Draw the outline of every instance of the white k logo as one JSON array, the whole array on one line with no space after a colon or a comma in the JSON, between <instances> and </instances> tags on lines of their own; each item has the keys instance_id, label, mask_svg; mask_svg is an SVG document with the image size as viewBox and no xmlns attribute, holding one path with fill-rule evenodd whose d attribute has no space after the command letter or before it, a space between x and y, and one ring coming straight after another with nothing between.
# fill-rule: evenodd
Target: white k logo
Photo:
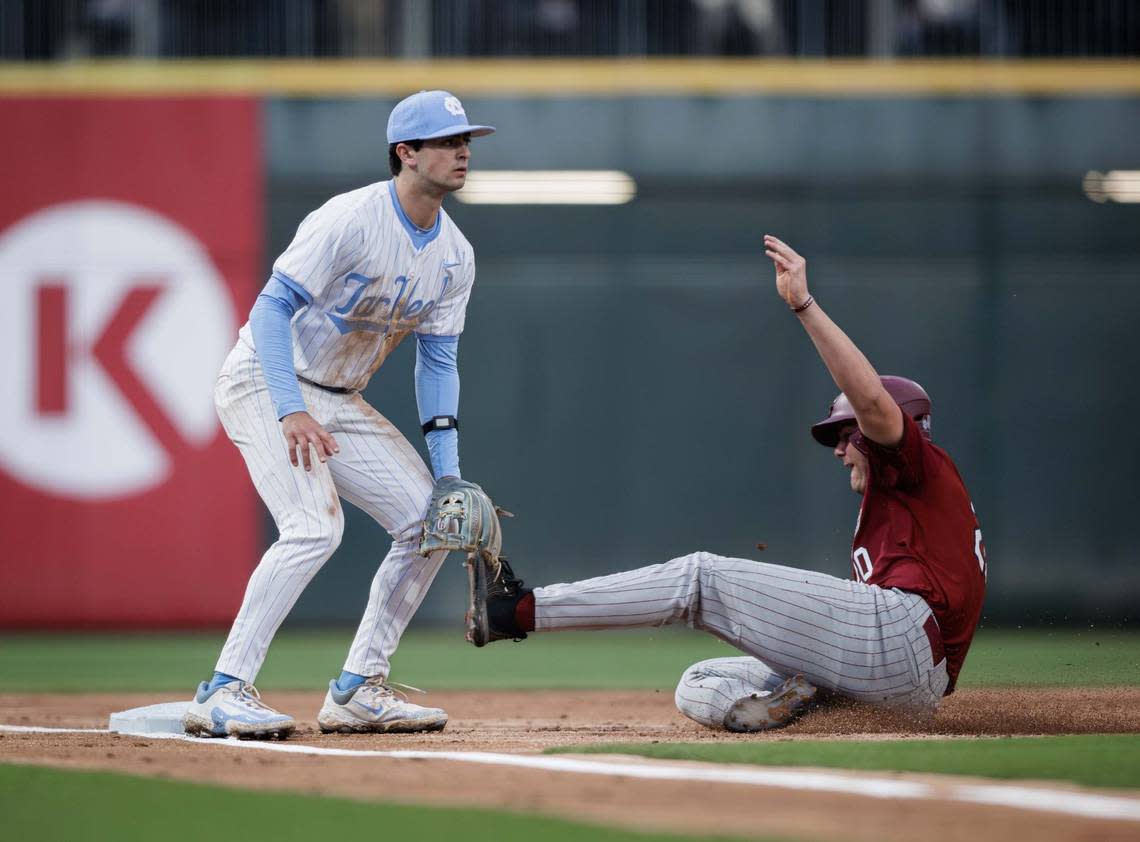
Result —
<instances>
[{"instance_id":1,"label":"white k logo","mask_svg":"<svg viewBox=\"0 0 1140 842\"><path fill-rule=\"evenodd\" d=\"M26 484L65 498L104 500L144 491L167 479L177 456L210 443L218 432L212 399L213 383L233 337L234 311L224 282L203 246L192 234L153 210L116 201L79 201L47 208L23 219L0 235L0 274L5 278L8 306L0 310L0 352L8 362L0 371L0 468Z\"/></svg>"}]
</instances>

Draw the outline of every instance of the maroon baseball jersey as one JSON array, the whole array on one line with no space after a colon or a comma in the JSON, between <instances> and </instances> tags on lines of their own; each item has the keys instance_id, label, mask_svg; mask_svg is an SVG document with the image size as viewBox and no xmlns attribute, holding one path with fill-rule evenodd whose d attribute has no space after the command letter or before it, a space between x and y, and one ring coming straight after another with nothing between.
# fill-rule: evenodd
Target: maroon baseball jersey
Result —
<instances>
[{"instance_id":1,"label":"maroon baseball jersey","mask_svg":"<svg viewBox=\"0 0 1140 842\"><path fill-rule=\"evenodd\" d=\"M852 548L854 578L884 588L894 588L918 594L930 605L941 632L950 680L946 693L952 692L980 616L986 582L986 560L981 531L964 483L949 455L923 436L914 420L904 415L903 439L895 449L874 443L856 432L850 442L869 458L869 474Z\"/></svg>"}]
</instances>

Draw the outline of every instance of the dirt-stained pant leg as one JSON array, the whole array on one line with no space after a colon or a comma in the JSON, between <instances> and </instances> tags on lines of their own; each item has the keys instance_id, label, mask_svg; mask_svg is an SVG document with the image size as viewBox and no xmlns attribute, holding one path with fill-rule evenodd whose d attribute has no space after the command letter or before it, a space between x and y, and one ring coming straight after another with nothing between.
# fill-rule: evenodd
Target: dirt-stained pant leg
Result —
<instances>
[{"instance_id":1,"label":"dirt-stained pant leg","mask_svg":"<svg viewBox=\"0 0 1140 842\"><path fill-rule=\"evenodd\" d=\"M679 711L691 719L712 728L723 728L725 716L736 701L754 694L771 692L786 678L776 673L756 658L746 656L707 659L691 666L683 674L675 692L675 702Z\"/></svg>"},{"instance_id":2,"label":"dirt-stained pant leg","mask_svg":"<svg viewBox=\"0 0 1140 842\"><path fill-rule=\"evenodd\" d=\"M343 668L364 676L388 675L390 658L410 620L422 602L447 553L438 552L425 557L418 554L422 520L429 504L433 480L427 465L398 429L357 394L343 404L330 429L341 446L341 454L329 463L340 495L373 517L392 537L392 545L379 567L370 588L368 603Z\"/></svg>"},{"instance_id":3,"label":"dirt-stained pant leg","mask_svg":"<svg viewBox=\"0 0 1140 842\"><path fill-rule=\"evenodd\" d=\"M256 357L239 343L228 357L217 384L215 400L223 427L243 456L256 489L272 515L280 537L265 552L249 580L240 609L216 665L216 670L252 682L256 679L274 635L308 583L340 544L345 518L329 467L312 456L311 472L290 464L284 437ZM304 394L311 413L322 424L331 417L341 396L308 388Z\"/></svg>"},{"instance_id":4,"label":"dirt-stained pant leg","mask_svg":"<svg viewBox=\"0 0 1140 842\"><path fill-rule=\"evenodd\" d=\"M683 622L713 634L759 660L772 673L783 676L801 673L814 685L864 702L934 706L946 683L944 662L934 666L923 625L931 611L921 597L810 571L698 552L658 565L577 582L535 589L537 631L649 626ZM714 717L711 692L704 718Z\"/></svg>"},{"instance_id":5,"label":"dirt-stained pant leg","mask_svg":"<svg viewBox=\"0 0 1140 842\"><path fill-rule=\"evenodd\" d=\"M277 541L267 550L250 579L241 607L215 669L253 682L261 668L274 635L308 583L338 547L345 523L339 497L359 506L389 532L393 541L372 583L368 603L344 668L365 675L387 675L389 658L442 563L443 552L424 558L417 554L421 520L427 507L433 480L421 457L395 427L357 394L336 393L303 382L299 385L309 411L335 438L341 451L324 464L314 458L311 472L292 466L269 393L254 353L239 343L227 360L217 385L216 402L224 427L244 457L255 486L272 515L280 533Z\"/></svg>"}]
</instances>

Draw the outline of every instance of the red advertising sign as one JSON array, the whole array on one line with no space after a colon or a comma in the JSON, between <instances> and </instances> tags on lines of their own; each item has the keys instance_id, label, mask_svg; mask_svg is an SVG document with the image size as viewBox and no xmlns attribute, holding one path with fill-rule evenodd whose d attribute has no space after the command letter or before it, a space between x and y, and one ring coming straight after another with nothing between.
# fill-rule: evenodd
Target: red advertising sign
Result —
<instances>
[{"instance_id":1,"label":"red advertising sign","mask_svg":"<svg viewBox=\"0 0 1140 842\"><path fill-rule=\"evenodd\" d=\"M262 179L257 102L247 98L0 99L4 128L0 138L0 271L5 296L0 321L0 627L101 626L182 626L229 623L260 549L259 505L238 453L221 430L213 404L214 379L255 294L261 269Z\"/></svg>"}]
</instances>

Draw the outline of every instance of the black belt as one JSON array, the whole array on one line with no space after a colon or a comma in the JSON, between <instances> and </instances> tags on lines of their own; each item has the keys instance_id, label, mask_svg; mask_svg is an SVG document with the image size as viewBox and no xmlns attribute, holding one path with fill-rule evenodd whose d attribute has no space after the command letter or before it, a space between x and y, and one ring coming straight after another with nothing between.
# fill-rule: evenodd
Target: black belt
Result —
<instances>
[{"instance_id":1,"label":"black belt","mask_svg":"<svg viewBox=\"0 0 1140 842\"><path fill-rule=\"evenodd\" d=\"M932 661L935 666L945 658L945 652L944 645L940 631L936 621L932 613L927 619L924 624L923 629L926 635L931 649Z\"/></svg>"},{"instance_id":2,"label":"black belt","mask_svg":"<svg viewBox=\"0 0 1140 842\"><path fill-rule=\"evenodd\" d=\"M313 381L298 374L297 379L310 385L326 391L339 394L349 394L359 391L352 388L330 386Z\"/></svg>"}]
</instances>

